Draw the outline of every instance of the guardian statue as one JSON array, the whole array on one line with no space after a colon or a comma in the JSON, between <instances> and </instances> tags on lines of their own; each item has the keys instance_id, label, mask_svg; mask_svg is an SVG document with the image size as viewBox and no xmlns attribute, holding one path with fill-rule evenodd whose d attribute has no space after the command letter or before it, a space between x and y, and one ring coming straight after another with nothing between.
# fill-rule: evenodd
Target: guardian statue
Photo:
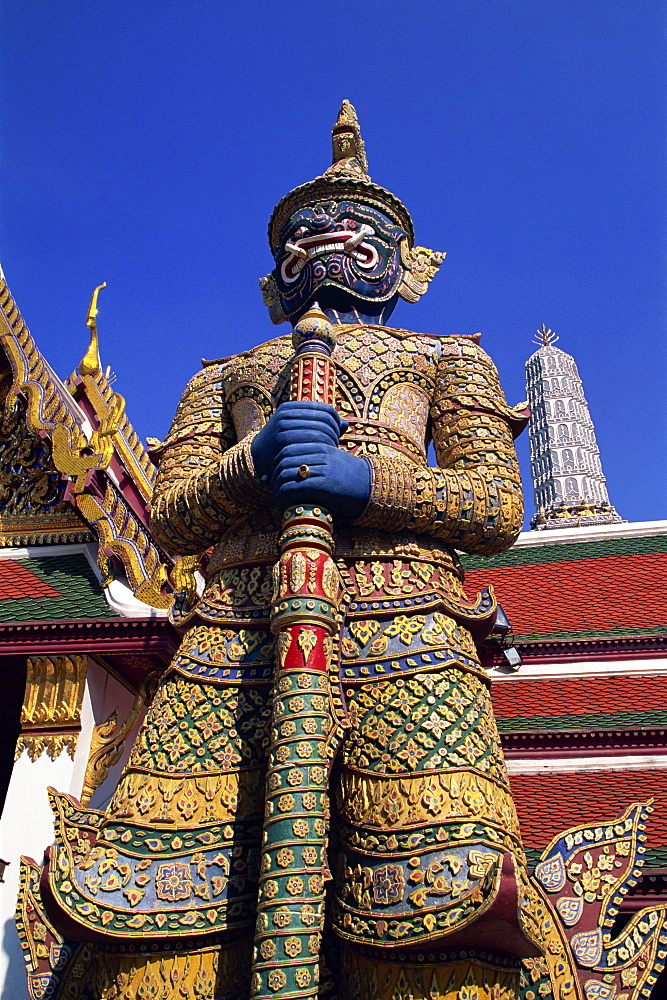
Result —
<instances>
[{"instance_id":1,"label":"guardian statue","mask_svg":"<svg viewBox=\"0 0 667 1000\"><path fill-rule=\"evenodd\" d=\"M354 107L345 101L333 130L333 163L322 175L288 193L272 212L268 235L276 267L260 282L271 320L294 329L233 357L210 362L189 381L162 449L150 525L165 550L201 566L205 585L198 599L183 585L173 615L184 634L178 653L162 679L111 804L84 845L81 813L61 818L79 832L56 849L42 883L52 909L66 913L71 938L88 943L90 962L77 996L88 998L161 998L393 1000L517 996L519 961L542 953L536 892L527 877L517 818L476 642L490 633L497 610L493 592L465 593L458 551L491 555L511 547L522 525L522 492L513 439L527 421L526 411L506 404L495 367L474 336L420 334L387 325L398 299L417 302L446 256L415 244L411 216L398 198L371 180Z\"/></svg>"}]
</instances>

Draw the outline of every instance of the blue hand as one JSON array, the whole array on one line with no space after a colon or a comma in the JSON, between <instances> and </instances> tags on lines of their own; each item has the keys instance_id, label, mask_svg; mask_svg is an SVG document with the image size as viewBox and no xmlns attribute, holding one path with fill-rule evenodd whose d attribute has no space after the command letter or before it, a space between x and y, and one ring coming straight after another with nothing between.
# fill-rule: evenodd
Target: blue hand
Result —
<instances>
[{"instance_id":1,"label":"blue hand","mask_svg":"<svg viewBox=\"0 0 667 1000\"><path fill-rule=\"evenodd\" d=\"M327 509L334 517L353 520L360 516L369 500L371 489L371 472L369 462L337 447L305 443L292 443L285 446L277 457L271 479L271 485L278 508L282 513L287 507L303 503L317 504ZM309 472L307 479L299 478L299 468L304 465L308 466Z\"/></svg>"},{"instance_id":2,"label":"blue hand","mask_svg":"<svg viewBox=\"0 0 667 1000\"><path fill-rule=\"evenodd\" d=\"M322 403L305 401L283 403L251 442L250 448L256 475L261 479L269 479L272 475L274 464L279 453L285 446L295 443L309 443L316 447L337 447L340 436L348 426L333 407Z\"/></svg>"}]
</instances>

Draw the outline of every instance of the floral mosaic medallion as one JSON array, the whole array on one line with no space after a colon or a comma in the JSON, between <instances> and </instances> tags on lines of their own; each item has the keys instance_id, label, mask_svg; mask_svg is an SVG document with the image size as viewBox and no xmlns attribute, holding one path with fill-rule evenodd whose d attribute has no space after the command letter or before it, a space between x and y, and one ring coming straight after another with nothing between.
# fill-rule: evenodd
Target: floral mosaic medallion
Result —
<instances>
[{"instance_id":1,"label":"floral mosaic medallion","mask_svg":"<svg viewBox=\"0 0 667 1000\"><path fill-rule=\"evenodd\" d=\"M174 863L159 866L155 882L158 899L168 900L174 902L187 899L191 896L192 884L189 865L173 862Z\"/></svg>"}]
</instances>

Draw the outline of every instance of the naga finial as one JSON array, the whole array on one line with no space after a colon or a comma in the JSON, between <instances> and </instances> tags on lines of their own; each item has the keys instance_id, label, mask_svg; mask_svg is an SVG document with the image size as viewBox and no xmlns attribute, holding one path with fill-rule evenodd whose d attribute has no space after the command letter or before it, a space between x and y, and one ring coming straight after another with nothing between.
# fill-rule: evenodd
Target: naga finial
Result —
<instances>
[{"instance_id":1,"label":"naga finial","mask_svg":"<svg viewBox=\"0 0 667 1000\"><path fill-rule=\"evenodd\" d=\"M95 375L100 373L102 369L99 351L99 344L96 323L96 317L98 313L97 304L98 297L100 290L106 287L106 282L103 282L94 289L87 315L86 324L90 331L90 344L79 365L78 370L81 375Z\"/></svg>"},{"instance_id":2,"label":"naga finial","mask_svg":"<svg viewBox=\"0 0 667 1000\"><path fill-rule=\"evenodd\" d=\"M559 338L552 329L547 328L546 324L542 323L541 327L537 331L537 337L533 338L533 342L541 346L552 346Z\"/></svg>"}]
</instances>

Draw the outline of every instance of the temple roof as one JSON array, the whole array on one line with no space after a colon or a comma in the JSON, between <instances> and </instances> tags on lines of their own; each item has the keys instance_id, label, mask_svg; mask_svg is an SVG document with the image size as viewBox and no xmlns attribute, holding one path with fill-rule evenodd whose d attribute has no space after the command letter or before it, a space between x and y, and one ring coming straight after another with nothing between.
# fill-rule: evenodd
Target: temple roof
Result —
<instances>
[{"instance_id":1,"label":"temple roof","mask_svg":"<svg viewBox=\"0 0 667 1000\"><path fill-rule=\"evenodd\" d=\"M667 621L664 610L664 581L667 576L667 521L565 529L560 533L524 532L510 551L491 558L462 555L467 595L491 584L514 630L511 638L524 659L517 673L509 673L494 661L492 699L529 862L534 865L551 840L564 829L584 824L595 825L621 814L630 803L655 799L646 829L645 874L638 893L648 892L651 878L661 884L667 869L667 673L663 650L667 642Z\"/></svg>"},{"instance_id":2,"label":"temple roof","mask_svg":"<svg viewBox=\"0 0 667 1000\"><path fill-rule=\"evenodd\" d=\"M642 537L610 537L596 540L515 547L503 555L490 558L463 555L462 560L466 573L466 589L469 594L491 583L511 623L517 640L557 640L601 637L667 634L664 606L664 585L659 584L667 577L667 525L665 534Z\"/></svg>"},{"instance_id":3,"label":"temple roof","mask_svg":"<svg viewBox=\"0 0 667 1000\"><path fill-rule=\"evenodd\" d=\"M98 542L97 555L104 588L116 579L127 583L141 613L141 605L166 613L172 598L165 592L166 570L172 561L153 543L148 526L148 507L156 471L125 414L125 400L113 389L109 378L99 364L91 364L91 348L73 376L65 383L53 371L35 343L0 272L0 404L0 447L11 456L0 473L0 547Z\"/></svg>"},{"instance_id":4,"label":"temple roof","mask_svg":"<svg viewBox=\"0 0 667 1000\"><path fill-rule=\"evenodd\" d=\"M79 553L69 555L41 556L20 560L0 559L0 623L36 621L47 621L118 617L111 609L106 601L100 584L85 556Z\"/></svg>"},{"instance_id":5,"label":"temple roof","mask_svg":"<svg viewBox=\"0 0 667 1000\"><path fill-rule=\"evenodd\" d=\"M544 730L561 732L616 728L667 727L667 676L642 676L580 677L574 682L570 679L522 680L519 673L511 684L495 684L493 688L493 706L500 733Z\"/></svg>"},{"instance_id":6,"label":"temple roof","mask_svg":"<svg viewBox=\"0 0 667 1000\"><path fill-rule=\"evenodd\" d=\"M510 783L518 811L524 845L531 861L535 862L548 843L564 829L586 823L594 826L623 812L631 802L654 798L653 811L647 820L645 863L647 869L667 870L667 769L652 769L648 767L639 769L560 773L554 771L535 774L511 774Z\"/></svg>"}]
</instances>

